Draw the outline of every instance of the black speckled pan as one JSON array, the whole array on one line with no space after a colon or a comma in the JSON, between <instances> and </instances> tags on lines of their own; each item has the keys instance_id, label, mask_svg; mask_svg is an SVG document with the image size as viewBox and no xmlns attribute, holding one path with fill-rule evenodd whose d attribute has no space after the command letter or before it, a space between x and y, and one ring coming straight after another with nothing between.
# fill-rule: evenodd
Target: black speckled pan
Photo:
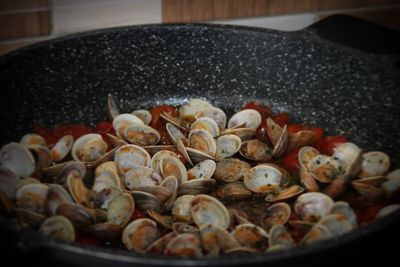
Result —
<instances>
[{"instance_id":1,"label":"black speckled pan","mask_svg":"<svg viewBox=\"0 0 400 267\"><path fill-rule=\"evenodd\" d=\"M119 28L85 33L49 41L3 56L0 61L1 144L16 140L31 130L34 123L51 128L62 124L83 123L91 125L106 118L106 94L112 94L124 111L150 107L163 103L178 105L193 97L206 99L216 105L231 112L249 101L258 99L271 104L274 109L288 111L299 122L323 127L331 134L343 134L360 146L368 150L381 150L387 152L397 165L400 148L400 81L394 72L375 64L374 59L366 54L321 40L309 32L286 33L252 28L209 25L151 25ZM398 213L342 237L314 245L280 252L258 255L226 256L216 259L175 259L135 255L126 251L88 247L54 241L27 230L17 230L2 219L2 224L13 233L18 248L32 257L42 255L44 260L96 266L127 265L134 263L144 265L197 265L202 266L264 264L272 265L305 263L309 264L341 262L342 257L367 252L384 238L391 238L395 223L400 224L400 217ZM379 255L385 251L373 251Z\"/></svg>"}]
</instances>

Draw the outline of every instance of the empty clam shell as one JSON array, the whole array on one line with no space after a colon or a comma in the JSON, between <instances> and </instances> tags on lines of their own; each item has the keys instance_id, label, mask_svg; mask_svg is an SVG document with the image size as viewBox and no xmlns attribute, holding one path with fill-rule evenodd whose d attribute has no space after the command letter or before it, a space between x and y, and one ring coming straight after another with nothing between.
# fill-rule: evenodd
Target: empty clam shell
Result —
<instances>
[{"instance_id":1,"label":"empty clam shell","mask_svg":"<svg viewBox=\"0 0 400 267\"><path fill-rule=\"evenodd\" d=\"M159 174L161 174L161 169L160 171L161 164L160 166L161 161L165 158L172 157L179 159L179 158L176 153L172 152L174 151L165 150L161 150L154 154L151 160L151 168L156 172Z\"/></svg>"},{"instance_id":2,"label":"empty clam shell","mask_svg":"<svg viewBox=\"0 0 400 267\"><path fill-rule=\"evenodd\" d=\"M277 224L273 226L269 232L269 245L270 247L279 246L287 248L291 247L294 245L294 241L292 237L285 227L282 225Z\"/></svg>"},{"instance_id":3,"label":"empty clam shell","mask_svg":"<svg viewBox=\"0 0 400 267\"><path fill-rule=\"evenodd\" d=\"M244 161L240 160L236 158L227 158L220 161L216 164L216 168L214 174L214 178L221 181L226 182L231 182L235 181L242 180L246 172L251 168L250 164Z\"/></svg>"},{"instance_id":4,"label":"empty clam shell","mask_svg":"<svg viewBox=\"0 0 400 267\"><path fill-rule=\"evenodd\" d=\"M390 166L390 159L388 155L382 152L376 151L365 153L361 156L363 157L361 173L360 172L359 176L364 178L369 177L373 177L383 175L389 170Z\"/></svg>"},{"instance_id":5,"label":"empty clam shell","mask_svg":"<svg viewBox=\"0 0 400 267\"><path fill-rule=\"evenodd\" d=\"M1 167L9 170L13 172L18 178L21 177L30 176L34 172L35 168L35 162L34 158L31 153L26 146L16 143L10 143L3 146L0 151L0 163Z\"/></svg>"},{"instance_id":6,"label":"empty clam shell","mask_svg":"<svg viewBox=\"0 0 400 267\"><path fill-rule=\"evenodd\" d=\"M156 223L152 220L145 218L141 218L143 219L138 219L133 221L123 230L122 237L122 241L125 246L128 250L133 250L139 252L144 252L153 243L159 238L160 234Z\"/></svg>"},{"instance_id":7,"label":"empty clam shell","mask_svg":"<svg viewBox=\"0 0 400 267\"><path fill-rule=\"evenodd\" d=\"M148 152L139 146L135 145L124 145L119 148L115 153L115 161L117 165L120 172L126 174L130 169L141 166L145 166L150 167L151 163L151 158Z\"/></svg>"},{"instance_id":8,"label":"empty clam shell","mask_svg":"<svg viewBox=\"0 0 400 267\"><path fill-rule=\"evenodd\" d=\"M231 134L227 134L225 135L219 136L216 141L216 151L215 158L218 162L219 161L225 158L228 158L233 156L238 152L241 147L241 140L238 136Z\"/></svg>"},{"instance_id":9,"label":"empty clam shell","mask_svg":"<svg viewBox=\"0 0 400 267\"><path fill-rule=\"evenodd\" d=\"M175 117L167 112L162 112L160 115L160 117L164 119L165 121L170 123L172 124L181 130L185 132L187 132L189 127L189 125L186 120L181 119L183 118Z\"/></svg>"},{"instance_id":10,"label":"empty clam shell","mask_svg":"<svg viewBox=\"0 0 400 267\"><path fill-rule=\"evenodd\" d=\"M279 157L283 155L285 153L288 146L288 138L287 125L285 125L282 130L281 136L280 136L275 145L273 149L272 153L274 157Z\"/></svg>"},{"instance_id":11,"label":"empty clam shell","mask_svg":"<svg viewBox=\"0 0 400 267\"><path fill-rule=\"evenodd\" d=\"M334 203L332 199L328 196L322 193L314 192L309 192L311 193L306 193L299 196L296 201L294 205L294 209L297 215L299 215L303 220L313 222L319 221L323 217L329 213Z\"/></svg>"},{"instance_id":12,"label":"empty clam shell","mask_svg":"<svg viewBox=\"0 0 400 267\"><path fill-rule=\"evenodd\" d=\"M58 215L47 218L43 221L39 229L39 232L46 235L53 237L60 240L70 241L74 241L75 239L75 230L73 225L69 219L63 216Z\"/></svg>"},{"instance_id":13,"label":"empty clam shell","mask_svg":"<svg viewBox=\"0 0 400 267\"><path fill-rule=\"evenodd\" d=\"M197 163L201 162L208 159L213 160L214 160L214 157L202 151L195 149L187 147L186 146L186 150L192 161L192 162Z\"/></svg>"},{"instance_id":14,"label":"empty clam shell","mask_svg":"<svg viewBox=\"0 0 400 267\"><path fill-rule=\"evenodd\" d=\"M259 112L253 109L245 109L235 114L229 119L228 124L228 128L233 128L238 125L242 125L246 128L250 128L256 130L259 126L261 123L261 116Z\"/></svg>"},{"instance_id":15,"label":"empty clam shell","mask_svg":"<svg viewBox=\"0 0 400 267\"><path fill-rule=\"evenodd\" d=\"M273 167L265 165L258 165L248 170L244 177L244 183L248 189L254 192L259 193L266 193L274 191L278 189L280 184L282 175L280 171Z\"/></svg>"},{"instance_id":16,"label":"empty clam shell","mask_svg":"<svg viewBox=\"0 0 400 267\"><path fill-rule=\"evenodd\" d=\"M309 171L307 167L301 165L299 175L300 176L300 180L302 184L306 189L307 191L312 192L319 192L320 190L318 185L316 181L310 171Z\"/></svg>"},{"instance_id":17,"label":"empty clam shell","mask_svg":"<svg viewBox=\"0 0 400 267\"><path fill-rule=\"evenodd\" d=\"M225 206L219 201L217 199L207 195L200 194L194 197L191 202L190 212L193 220L195 224L199 227L210 224L212 225L221 227L225 229L229 228L230 222L230 217L228 212Z\"/></svg>"}]
</instances>

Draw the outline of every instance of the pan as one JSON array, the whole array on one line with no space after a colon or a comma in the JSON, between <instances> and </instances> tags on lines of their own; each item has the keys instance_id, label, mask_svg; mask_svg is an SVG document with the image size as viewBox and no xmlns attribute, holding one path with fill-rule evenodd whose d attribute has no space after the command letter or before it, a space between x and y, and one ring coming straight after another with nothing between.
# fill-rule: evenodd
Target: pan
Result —
<instances>
[{"instance_id":1,"label":"pan","mask_svg":"<svg viewBox=\"0 0 400 267\"><path fill-rule=\"evenodd\" d=\"M398 167L400 142L400 100L399 96L400 80L396 71L389 68L374 56L323 40L310 31L284 32L247 27L198 24L169 24L165 25L143 25L108 29L76 34L33 45L1 57L0 61L1 107L1 145L16 140L24 134L32 131L34 125L52 128L59 125L81 123L91 126L96 122L107 119L105 109L107 95L112 93L122 110L148 108L161 104L179 105L191 98L205 99L227 111L229 115L249 101L260 100L271 105L275 111L288 111L297 122L323 127L332 135L344 134L353 142L368 150L381 150L389 154L394 166ZM346 235L308 246L265 254L224 256L213 259L182 259L140 255L113 248L103 248L56 241L16 225L6 218L0 218L5 241L1 243L9 258L16 262L25 255L35 262L42 264L62 264L92 266L128 265L163 266L169 265L184 266L272 265L281 266L300 264L316 265L320 264L333 265L341 264L349 256L360 261L380 261L394 256L394 248L381 244L389 244L399 238L399 230L394 226L400 222L400 213L397 212L374 223L364 226Z\"/></svg>"}]
</instances>

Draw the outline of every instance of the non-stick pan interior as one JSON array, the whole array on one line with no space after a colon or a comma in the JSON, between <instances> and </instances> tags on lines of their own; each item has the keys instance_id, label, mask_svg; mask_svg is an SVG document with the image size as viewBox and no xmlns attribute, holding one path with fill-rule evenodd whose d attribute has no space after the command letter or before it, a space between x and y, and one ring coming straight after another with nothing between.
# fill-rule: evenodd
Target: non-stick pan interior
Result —
<instances>
[{"instance_id":1,"label":"non-stick pan interior","mask_svg":"<svg viewBox=\"0 0 400 267\"><path fill-rule=\"evenodd\" d=\"M205 99L221 108L232 112L252 100L260 100L271 104L275 110L283 110L289 112L297 122L323 127L331 134L344 134L361 147L370 150L381 150L386 152L395 160L400 147L400 101L399 96L400 80L386 70L374 64L373 60L367 55L322 41L308 33L287 33L239 27L202 25L150 25L145 26L120 28L81 34L48 42L4 56L0 60L1 144L19 140L22 135L32 130L33 125L53 127L65 124L81 123L94 126L98 121L106 119L106 95L112 94L123 111L129 112L139 108L147 108L164 103L177 105L193 97Z\"/></svg>"}]
</instances>

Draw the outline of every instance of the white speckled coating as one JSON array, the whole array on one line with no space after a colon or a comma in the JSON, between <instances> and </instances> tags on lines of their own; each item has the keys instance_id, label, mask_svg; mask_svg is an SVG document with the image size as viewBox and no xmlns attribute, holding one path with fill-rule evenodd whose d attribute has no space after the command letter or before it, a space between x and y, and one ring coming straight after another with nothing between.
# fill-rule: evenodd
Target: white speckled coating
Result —
<instances>
[{"instance_id":1,"label":"white speckled coating","mask_svg":"<svg viewBox=\"0 0 400 267\"><path fill-rule=\"evenodd\" d=\"M111 93L124 113L164 103L179 104L192 97L207 99L211 103L228 111L228 117L248 101L258 99L272 104L275 110L285 110L292 114L296 121L323 127L331 134L344 134L361 147L373 150L384 150L393 158L400 150L400 101L399 97L400 81L377 65L365 54L333 45L306 34L286 33L239 27L207 25L152 25L141 27L126 27L78 35L53 41L0 58L0 97L2 129L1 134L1 143L16 140L31 129L33 123L51 127L62 124L87 123L93 125L100 120L106 120L106 108L107 94Z\"/></svg>"}]
</instances>

